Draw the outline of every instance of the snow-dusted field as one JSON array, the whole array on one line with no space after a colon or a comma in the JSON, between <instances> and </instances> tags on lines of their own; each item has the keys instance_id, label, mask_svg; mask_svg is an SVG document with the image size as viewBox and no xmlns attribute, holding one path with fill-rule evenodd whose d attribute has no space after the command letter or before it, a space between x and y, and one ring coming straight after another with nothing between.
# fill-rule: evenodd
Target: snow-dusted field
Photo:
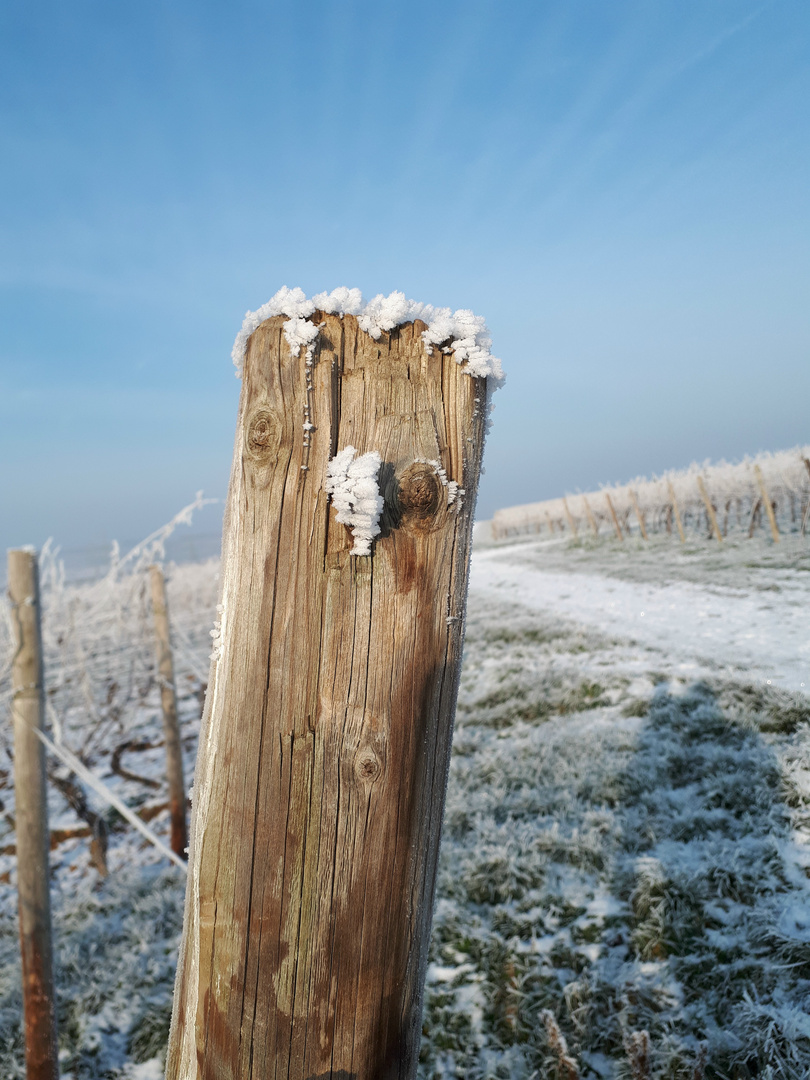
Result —
<instances>
[{"instance_id":1,"label":"snow-dusted field","mask_svg":"<svg viewBox=\"0 0 810 1080\"><path fill-rule=\"evenodd\" d=\"M789 536L777 547L762 540L687 545L661 536L648 543L519 541L475 550L471 577L468 625L425 1007L422 1073L424 1078L659 1077L804 1077L810 1074L810 657L810 544ZM53 850L53 881L64 1078L158 1078L166 1038L184 878L110 812L110 876L102 882L89 863L88 838L68 839ZM111 772L111 750L127 737L158 741L159 721L141 598L123 583L89 594L53 586L62 622L72 613L76 639L69 654L53 639L52 700L64 709L65 740L79 750L82 730L94 728L84 755L95 771L133 806L160 806L165 794ZM189 768L193 755L215 597L215 566L178 567L170 584ZM22 1077L14 879L13 831L7 826L0 852L0 1077ZM148 778L160 776L162 750L157 748L128 755L127 768ZM76 827L78 821L57 791L52 792L51 828ZM0 791L6 823L14 817L8 774ZM163 810L149 824L164 836L168 826ZM115 690L102 678L116 656ZM129 634L134 644L128 667L120 661ZM120 614L105 620L100 613L108 601Z\"/></svg>"}]
</instances>

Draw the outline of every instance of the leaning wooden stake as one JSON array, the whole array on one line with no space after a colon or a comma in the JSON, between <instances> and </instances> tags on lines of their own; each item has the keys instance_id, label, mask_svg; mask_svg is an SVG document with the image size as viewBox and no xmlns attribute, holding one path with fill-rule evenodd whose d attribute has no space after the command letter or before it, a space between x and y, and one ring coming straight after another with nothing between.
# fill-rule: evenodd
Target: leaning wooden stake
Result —
<instances>
[{"instance_id":1,"label":"leaning wooden stake","mask_svg":"<svg viewBox=\"0 0 810 1080\"><path fill-rule=\"evenodd\" d=\"M676 495L672 482L668 480L668 490L681 543L685 543L685 535Z\"/></svg>"},{"instance_id":2,"label":"leaning wooden stake","mask_svg":"<svg viewBox=\"0 0 810 1080\"><path fill-rule=\"evenodd\" d=\"M624 539L623 533L612 501L609 494L606 491L605 495L606 501L610 515L612 519L617 537L620 541Z\"/></svg>"},{"instance_id":3,"label":"leaning wooden stake","mask_svg":"<svg viewBox=\"0 0 810 1080\"><path fill-rule=\"evenodd\" d=\"M170 847L179 857L184 858L188 841L187 833L186 798L183 772L182 745L180 734L167 602L166 597L164 573L159 565L151 565L150 570L151 594L156 636L158 672L160 688L167 770L171 827Z\"/></svg>"},{"instance_id":4,"label":"leaning wooden stake","mask_svg":"<svg viewBox=\"0 0 810 1080\"><path fill-rule=\"evenodd\" d=\"M714 508L704 483L703 477L699 475L697 478L698 487L706 509L714 537L718 542L722 542L723 538L718 525Z\"/></svg>"},{"instance_id":5,"label":"leaning wooden stake","mask_svg":"<svg viewBox=\"0 0 810 1080\"><path fill-rule=\"evenodd\" d=\"M760 467L758 464L754 466L754 472L768 518L774 542L779 544L780 540L780 535L773 508L773 505L768 493Z\"/></svg>"},{"instance_id":6,"label":"leaning wooden stake","mask_svg":"<svg viewBox=\"0 0 810 1080\"><path fill-rule=\"evenodd\" d=\"M15 639L12 673L12 714L14 741L15 814L20 936L21 943L26 1070L27 1080L56 1080L58 1076L58 1054L53 976L49 882L49 834L47 814L47 796L44 748L36 732L44 726L44 699L37 556L29 550L13 550L8 552L8 585Z\"/></svg>"},{"instance_id":7,"label":"leaning wooden stake","mask_svg":"<svg viewBox=\"0 0 810 1080\"><path fill-rule=\"evenodd\" d=\"M583 495L583 502L586 514L587 517L592 530L595 536L598 535L598 525L588 502L587 497Z\"/></svg>"},{"instance_id":8,"label":"leaning wooden stake","mask_svg":"<svg viewBox=\"0 0 810 1080\"><path fill-rule=\"evenodd\" d=\"M638 521L641 534L644 540L648 540L648 537L645 520L637 499L636 494L631 488L628 492Z\"/></svg>"},{"instance_id":9,"label":"leaning wooden stake","mask_svg":"<svg viewBox=\"0 0 810 1080\"><path fill-rule=\"evenodd\" d=\"M320 328L310 363L291 355L279 316L260 324L248 341L224 536L221 604L195 778L186 912L167 1065L167 1080L411 1079L416 1071L424 983L447 770L460 664L472 520L484 433L485 380L468 376L449 351L425 351L418 320L373 340L354 319L316 312L310 319ZM385 500L381 533L368 555L353 555L349 529L338 522L325 487L329 459L349 448L382 455L379 484Z\"/></svg>"},{"instance_id":10,"label":"leaning wooden stake","mask_svg":"<svg viewBox=\"0 0 810 1080\"><path fill-rule=\"evenodd\" d=\"M578 537L578 531L576 522L571 513L567 502L567 498L563 496L563 503L566 519L570 530L574 537Z\"/></svg>"}]
</instances>

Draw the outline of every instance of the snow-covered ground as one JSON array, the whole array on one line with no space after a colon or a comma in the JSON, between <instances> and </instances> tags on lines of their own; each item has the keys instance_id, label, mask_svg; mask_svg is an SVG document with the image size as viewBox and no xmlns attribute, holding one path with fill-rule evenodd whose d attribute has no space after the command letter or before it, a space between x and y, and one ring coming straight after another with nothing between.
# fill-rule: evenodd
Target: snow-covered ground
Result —
<instances>
[{"instance_id":1,"label":"snow-covered ground","mask_svg":"<svg viewBox=\"0 0 810 1080\"><path fill-rule=\"evenodd\" d=\"M764 540L687 544L656 536L651 542L528 540L476 547L471 576L466 645L448 793L431 959L426 988L422 1078L660 1077L804 1077L810 1074L810 701L806 694L809 632L810 546L788 536L778 547ZM53 849L53 891L63 1080L158 1080L167 1032L184 878L112 812L105 811L110 828L109 877L102 881L90 864L87 836L66 839ZM158 743L160 722L145 593L128 580L68 588L51 578L51 622L72 629L49 640L51 698L65 725L64 737L132 808L160 808L166 794L112 771L112 751L126 739ZM211 563L177 568L169 583L188 767L193 760L216 591L216 567ZM0 770L5 836L0 836L0 1077L22 1077L10 771ZM127 769L148 779L161 778L161 747L127 753ZM51 796L51 829L80 824L57 790ZM149 825L166 836L167 812L160 809Z\"/></svg>"},{"instance_id":2,"label":"snow-covered ground","mask_svg":"<svg viewBox=\"0 0 810 1080\"><path fill-rule=\"evenodd\" d=\"M726 677L755 679L794 691L810 686L810 542L794 535L783 538L780 547L739 539L727 541L723 548L692 543L683 548L670 537L656 537L650 542L628 540L625 545L603 540L597 542L531 541L475 552L471 574L471 590L482 595L513 600L533 610L553 612L604 632L632 639L649 652L664 657L674 669L693 676L709 673Z\"/></svg>"}]
</instances>

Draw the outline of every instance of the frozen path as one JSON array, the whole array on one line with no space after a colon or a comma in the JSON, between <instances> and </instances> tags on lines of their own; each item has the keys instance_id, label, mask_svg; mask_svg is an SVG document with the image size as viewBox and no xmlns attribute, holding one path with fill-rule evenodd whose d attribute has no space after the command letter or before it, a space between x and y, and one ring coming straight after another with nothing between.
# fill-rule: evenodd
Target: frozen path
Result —
<instances>
[{"instance_id":1,"label":"frozen path","mask_svg":"<svg viewBox=\"0 0 810 1080\"><path fill-rule=\"evenodd\" d=\"M752 591L684 582L657 585L578 571L569 573L541 570L522 564L514 547L477 550L473 554L470 582L471 593L488 593L535 610L551 611L620 639L630 640L661 655L662 667L707 668L750 681L770 681L781 688L806 692L810 686L810 584L799 580L788 591Z\"/></svg>"}]
</instances>

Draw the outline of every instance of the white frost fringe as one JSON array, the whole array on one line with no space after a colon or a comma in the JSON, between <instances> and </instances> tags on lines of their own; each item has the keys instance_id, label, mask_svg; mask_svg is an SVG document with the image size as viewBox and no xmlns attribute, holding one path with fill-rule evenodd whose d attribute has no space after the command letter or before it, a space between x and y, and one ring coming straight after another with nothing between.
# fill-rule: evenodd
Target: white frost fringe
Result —
<instances>
[{"instance_id":1,"label":"white frost fringe","mask_svg":"<svg viewBox=\"0 0 810 1080\"><path fill-rule=\"evenodd\" d=\"M501 361L491 354L491 338L484 319L465 309L436 308L431 305L407 299L403 292L395 291L387 296L379 294L365 304L360 289L338 288L329 293L320 293L308 300L301 288L288 289L285 285L260 309L247 312L233 347L232 358L240 378L248 339L261 323L273 316L286 315L288 320L284 327L284 334L294 356L298 356L302 345L310 349L317 334L317 327L307 319L316 310L338 315L351 314L357 316L360 327L376 340L385 332L418 318L429 325L422 335L426 349L430 351L433 346L442 346L443 352L452 354L468 375L487 378L489 392L497 388L505 381Z\"/></svg>"},{"instance_id":2,"label":"white frost fringe","mask_svg":"<svg viewBox=\"0 0 810 1080\"><path fill-rule=\"evenodd\" d=\"M325 486L337 511L336 521L351 527L354 543L350 555L370 555L372 541L380 532L379 522L383 507L384 501L379 489L377 477L381 464L381 455L375 450L356 457L357 451L353 446L348 446L328 462Z\"/></svg>"}]
</instances>

